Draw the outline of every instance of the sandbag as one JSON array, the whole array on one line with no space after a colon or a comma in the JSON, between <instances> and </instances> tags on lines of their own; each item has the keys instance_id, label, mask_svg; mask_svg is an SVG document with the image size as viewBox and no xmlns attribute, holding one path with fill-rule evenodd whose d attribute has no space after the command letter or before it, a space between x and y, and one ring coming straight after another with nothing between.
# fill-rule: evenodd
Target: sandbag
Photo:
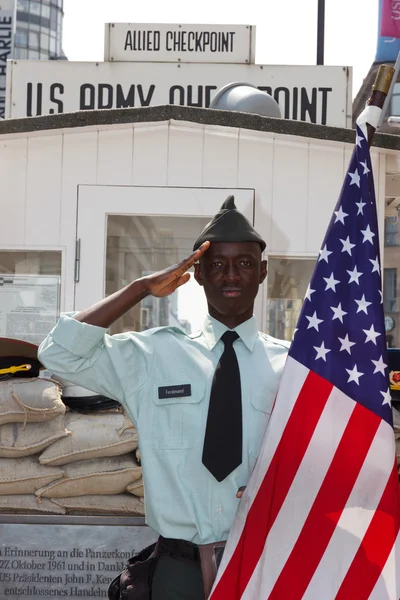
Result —
<instances>
[{"instance_id":1,"label":"sandbag","mask_svg":"<svg viewBox=\"0 0 400 600\"><path fill-rule=\"evenodd\" d=\"M36 490L50 483L55 480L62 478L64 474L60 468L49 466L44 466L40 464L36 457L27 457L14 459L0 458L0 495L34 494Z\"/></svg>"},{"instance_id":2,"label":"sandbag","mask_svg":"<svg viewBox=\"0 0 400 600\"><path fill-rule=\"evenodd\" d=\"M40 500L34 495L9 495L5 496L0 496L0 514L53 514L62 515L66 513L66 509L53 503L47 499Z\"/></svg>"},{"instance_id":3,"label":"sandbag","mask_svg":"<svg viewBox=\"0 0 400 600\"><path fill-rule=\"evenodd\" d=\"M12 458L23 457L33 455L43 451L46 447L60 439L69 435L64 423L64 415L60 415L48 421L41 423L27 423L26 425L19 423L9 423L0 426L0 457L5 458Z\"/></svg>"},{"instance_id":4,"label":"sandbag","mask_svg":"<svg viewBox=\"0 0 400 600\"><path fill-rule=\"evenodd\" d=\"M141 478L136 481L132 483L131 483L127 486L126 491L138 497L144 497L144 487L142 478Z\"/></svg>"},{"instance_id":5,"label":"sandbag","mask_svg":"<svg viewBox=\"0 0 400 600\"><path fill-rule=\"evenodd\" d=\"M128 485L141 477L141 469L134 460L133 455L126 455L122 457L105 458L88 460L72 463L63 467L65 475L63 479L54 482L36 491L37 497L56 498L90 495L109 495L123 493Z\"/></svg>"},{"instance_id":6,"label":"sandbag","mask_svg":"<svg viewBox=\"0 0 400 600\"><path fill-rule=\"evenodd\" d=\"M72 497L53 498L51 501L57 505L66 509L68 514L77 513L115 515L127 514L126 515L144 516L145 512L143 503L137 498L129 494L118 494L116 495L91 495Z\"/></svg>"},{"instance_id":7,"label":"sandbag","mask_svg":"<svg viewBox=\"0 0 400 600\"><path fill-rule=\"evenodd\" d=\"M0 425L8 423L22 423L43 422L65 413L65 406L61 399L61 386L55 381L42 378L24 379L14 378L6 381L0 381Z\"/></svg>"},{"instance_id":8,"label":"sandbag","mask_svg":"<svg viewBox=\"0 0 400 600\"><path fill-rule=\"evenodd\" d=\"M78 413L68 413L65 420L66 426L71 433L71 437L59 441L53 444L41 454L40 459L41 464L60 466L78 461L122 455L137 449L137 433L132 423L124 413L115 411L108 411L103 413L84 414Z\"/></svg>"}]
</instances>

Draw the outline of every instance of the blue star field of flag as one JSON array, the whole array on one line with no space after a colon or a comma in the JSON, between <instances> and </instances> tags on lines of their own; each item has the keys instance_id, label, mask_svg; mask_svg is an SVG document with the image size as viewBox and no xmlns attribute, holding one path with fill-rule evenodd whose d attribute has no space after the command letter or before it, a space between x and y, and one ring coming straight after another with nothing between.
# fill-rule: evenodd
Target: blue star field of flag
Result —
<instances>
[{"instance_id":1,"label":"blue star field of flag","mask_svg":"<svg viewBox=\"0 0 400 600\"><path fill-rule=\"evenodd\" d=\"M292 357L330 382L354 400L359 402L388 422L392 424L391 401L387 368L387 357L382 296L377 214L371 161L368 143L361 130L357 127L355 147L338 202L326 234L305 298L290 351Z\"/></svg>"}]
</instances>

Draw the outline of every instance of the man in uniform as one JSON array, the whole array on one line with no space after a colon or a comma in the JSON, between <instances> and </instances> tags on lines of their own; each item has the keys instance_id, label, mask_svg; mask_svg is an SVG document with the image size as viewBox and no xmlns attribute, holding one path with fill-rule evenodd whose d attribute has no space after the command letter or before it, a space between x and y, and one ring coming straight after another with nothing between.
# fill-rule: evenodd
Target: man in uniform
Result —
<instances>
[{"instance_id":1,"label":"man in uniform","mask_svg":"<svg viewBox=\"0 0 400 600\"><path fill-rule=\"evenodd\" d=\"M215 547L226 540L234 518L242 488L246 486L261 446L288 350L288 344L258 332L253 314L254 300L267 272L267 262L261 258L266 244L248 221L236 208L233 197L229 197L195 243L192 256L177 265L134 281L121 290L82 312L62 316L56 326L40 347L39 359L52 372L84 387L119 401L137 426L143 471L147 523L161 536L163 552L157 563L152 582L151 600L203 600L210 591ZM201 331L191 336L172 326L108 336L107 330L113 322L147 296L165 297L189 280L188 270L195 265L194 279L204 288L209 311Z\"/></svg>"}]
</instances>

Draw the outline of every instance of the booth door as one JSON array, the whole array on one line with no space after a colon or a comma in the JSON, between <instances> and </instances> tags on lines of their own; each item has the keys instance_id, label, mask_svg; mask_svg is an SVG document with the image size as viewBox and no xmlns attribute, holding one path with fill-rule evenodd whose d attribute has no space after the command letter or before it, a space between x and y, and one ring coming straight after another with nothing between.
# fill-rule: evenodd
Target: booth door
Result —
<instances>
[{"instance_id":1,"label":"booth door","mask_svg":"<svg viewBox=\"0 0 400 600\"><path fill-rule=\"evenodd\" d=\"M254 219L254 190L155 187L95 186L79 186L78 203L75 310L81 310L118 290L139 277L161 270L178 262L191 254L194 241L213 215L218 211L222 203L229 194L234 194L237 208L253 223ZM167 298L148 297L117 321L110 330L112 334L131 330L141 331L149 328L168 325L181 327L189 333L200 328L206 313L206 304L203 289L192 279Z\"/></svg>"}]
</instances>

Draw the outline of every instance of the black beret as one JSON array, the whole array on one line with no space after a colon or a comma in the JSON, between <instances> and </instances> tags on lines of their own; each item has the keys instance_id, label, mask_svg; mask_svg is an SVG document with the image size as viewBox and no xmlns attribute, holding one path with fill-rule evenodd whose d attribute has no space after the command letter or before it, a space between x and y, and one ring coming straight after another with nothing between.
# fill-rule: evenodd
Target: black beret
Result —
<instances>
[{"instance_id":1,"label":"black beret","mask_svg":"<svg viewBox=\"0 0 400 600\"><path fill-rule=\"evenodd\" d=\"M255 230L251 224L245 216L237 210L234 201L234 196L229 196L222 205L220 210L206 226L194 244L193 250L198 249L205 241L214 242L255 242L259 243L261 247L261 251L265 250L266 244L259 234Z\"/></svg>"},{"instance_id":2,"label":"black beret","mask_svg":"<svg viewBox=\"0 0 400 600\"><path fill-rule=\"evenodd\" d=\"M43 367L37 358L38 346L24 341L7 338L0 338L0 380L9 379L13 377L17 378L31 378L38 377L40 371Z\"/></svg>"},{"instance_id":3,"label":"black beret","mask_svg":"<svg viewBox=\"0 0 400 600\"><path fill-rule=\"evenodd\" d=\"M395 349L388 349L388 361L389 379L390 391L393 399L400 402L400 348Z\"/></svg>"}]
</instances>

